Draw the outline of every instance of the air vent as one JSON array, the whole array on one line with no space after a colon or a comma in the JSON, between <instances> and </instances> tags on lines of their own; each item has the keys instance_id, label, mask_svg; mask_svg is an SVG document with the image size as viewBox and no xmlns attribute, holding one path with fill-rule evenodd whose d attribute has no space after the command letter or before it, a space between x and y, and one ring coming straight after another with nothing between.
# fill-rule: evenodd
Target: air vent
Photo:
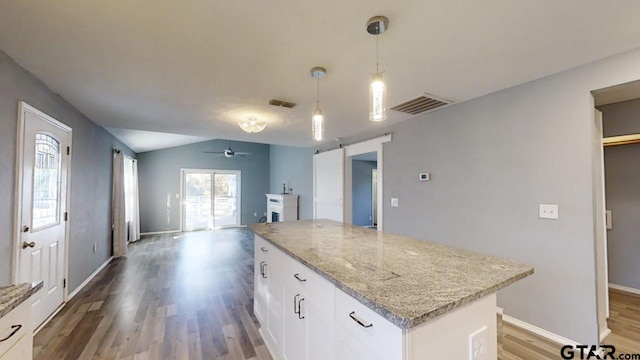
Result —
<instances>
[{"instance_id":1,"label":"air vent","mask_svg":"<svg viewBox=\"0 0 640 360\"><path fill-rule=\"evenodd\" d=\"M429 94L425 94L390 108L392 110L410 114L416 115L437 109L438 108L451 104L453 102L448 100L436 97Z\"/></svg>"},{"instance_id":2,"label":"air vent","mask_svg":"<svg viewBox=\"0 0 640 360\"><path fill-rule=\"evenodd\" d=\"M296 105L295 103L277 99L271 99L270 101L269 99L269 104L275 106L288 108L292 108Z\"/></svg>"}]
</instances>

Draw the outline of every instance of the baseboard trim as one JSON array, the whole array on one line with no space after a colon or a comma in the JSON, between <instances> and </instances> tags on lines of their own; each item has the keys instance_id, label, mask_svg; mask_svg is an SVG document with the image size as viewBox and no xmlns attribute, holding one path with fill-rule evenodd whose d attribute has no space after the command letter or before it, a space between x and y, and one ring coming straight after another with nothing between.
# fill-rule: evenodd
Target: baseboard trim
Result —
<instances>
[{"instance_id":1,"label":"baseboard trim","mask_svg":"<svg viewBox=\"0 0 640 360\"><path fill-rule=\"evenodd\" d=\"M613 284L614 283L609 283L609 288L634 294L640 295L640 289L638 289L621 285Z\"/></svg>"},{"instance_id":2,"label":"baseboard trim","mask_svg":"<svg viewBox=\"0 0 640 360\"><path fill-rule=\"evenodd\" d=\"M170 230L166 231L148 232L140 233L141 237L143 235L154 235L165 234L178 233L183 232L180 230Z\"/></svg>"},{"instance_id":3,"label":"baseboard trim","mask_svg":"<svg viewBox=\"0 0 640 360\"><path fill-rule=\"evenodd\" d=\"M503 315L503 321L543 337L562 345L569 345L576 346L581 344L546 330L507 315Z\"/></svg>"},{"instance_id":4,"label":"baseboard trim","mask_svg":"<svg viewBox=\"0 0 640 360\"><path fill-rule=\"evenodd\" d=\"M37 335L37 333L47 325L59 312L63 309L67 302L63 302L52 314L47 317L43 323L38 326L33 332L33 336Z\"/></svg>"},{"instance_id":5,"label":"baseboard trim","mask_svg":"<svg viewBox=\"0 0 640 360\"><path fill-rule=\"evenodd\" d=\"M602 331L601 330L600 336L599 338L601 342L608 336L612 333L612 332L613 331L608 328L607 328Z\"/></svg>"},{"instance_id":6,"label":"baseboard trim","mask_svg":"<svg viewBox=\"0 0 640 360\"><path fill-rule=\"evenodd\" d=\"M111 256L86 279L77 287L73 291L73 292L68 295L67 300L68 301L70 300L80 292L93 278L111 262L114 258L115 257Z\"/></svg>"}]
</instances>

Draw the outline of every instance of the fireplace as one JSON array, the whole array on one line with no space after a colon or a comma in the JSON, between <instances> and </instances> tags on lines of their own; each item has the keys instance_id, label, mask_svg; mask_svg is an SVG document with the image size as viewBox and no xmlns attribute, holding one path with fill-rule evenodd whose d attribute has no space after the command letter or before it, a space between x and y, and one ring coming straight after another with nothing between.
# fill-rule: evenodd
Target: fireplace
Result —
<instances>
[{"instance_id":1,"label":"fireplace","mask_svg":"<svg viewBox=\"0 0 640 360\"><path fill-rule=\"evenodd\" d=\"M296 195L266 194L267 198L267 223L276 222L298 220L298 196Z\"/></svg>"}]
</instances>

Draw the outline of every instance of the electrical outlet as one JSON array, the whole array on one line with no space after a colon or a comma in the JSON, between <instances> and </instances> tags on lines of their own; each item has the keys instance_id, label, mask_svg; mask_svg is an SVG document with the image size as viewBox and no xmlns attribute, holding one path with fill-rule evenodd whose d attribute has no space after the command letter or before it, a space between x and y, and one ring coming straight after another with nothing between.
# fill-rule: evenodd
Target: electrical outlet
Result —
<instances>
[{"instance_id":1,"label":"electrical outlet","mask_svg":"<svg viewBox=\"0 0 640 360\"><path fill-rule=\"evenodd\" d=\"M485 326L470 335L469 336L469 354L470 352L469 360L489 360L488 328Z\"/></svg>"},{"instance_id":2,"label":"electrical outlet","mask_svg":"<svg viewBox=\"0 0 640 360\"><path fill-rule=\"evenodd\" d=\"M554 220L558 219L558 205L556 204L539 204L539 218L544 219L554 219Z\"/></svg>"},{"instance_id":3,"label":"electrical outlet","mask_svg":"<svg viewBox=\"0 0 640 360\"><path fill-rule=\"evenodd\" d=\"M97 251L97 243L94 243L93 248L93 252L96 253Z\"/></svg>"},{"instance_id":4,"label":"electrical outlet","mask_svg":"<svg viewBox=\"0 0 640 360\"><path fill-rule=\"evenodd\" d=\"M257 212L254 212L253 215L255 217L257 217Z\"/></svg>"}]
</instances>

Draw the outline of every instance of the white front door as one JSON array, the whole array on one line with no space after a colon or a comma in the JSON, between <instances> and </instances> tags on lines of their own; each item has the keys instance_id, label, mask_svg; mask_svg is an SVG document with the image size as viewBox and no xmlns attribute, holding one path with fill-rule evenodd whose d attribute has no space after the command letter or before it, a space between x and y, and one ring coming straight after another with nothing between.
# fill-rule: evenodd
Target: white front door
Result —
<instances>
[{"instance_id":1,"label":"white front door","mask_svg":"<svg viewBox=\"0 0 640 360\"><path fill-rule=\"evenodd\" d=\"M24 283L43 280L44 288L32 297L32 321L34 330L64 302L65 249L67 200L67 185L69 160L68 149L71 138L71 129L33 108L21 103L20 119L23 131L20 141L22 159L20 167L21 181L19 192L21 194L19 218L18 267L17 282Z\"/></svg>"},{"instance_id":2,"label":"white front door","mask_svg":"<svg viewBox=\"0 0 640 360\"><path fill-rule=\"evenodd\" d=\"M314 155L314 219L328 219L343 222L344 218L344 149L341 148L325 152Z\"/></svg>"}]
</instances>

